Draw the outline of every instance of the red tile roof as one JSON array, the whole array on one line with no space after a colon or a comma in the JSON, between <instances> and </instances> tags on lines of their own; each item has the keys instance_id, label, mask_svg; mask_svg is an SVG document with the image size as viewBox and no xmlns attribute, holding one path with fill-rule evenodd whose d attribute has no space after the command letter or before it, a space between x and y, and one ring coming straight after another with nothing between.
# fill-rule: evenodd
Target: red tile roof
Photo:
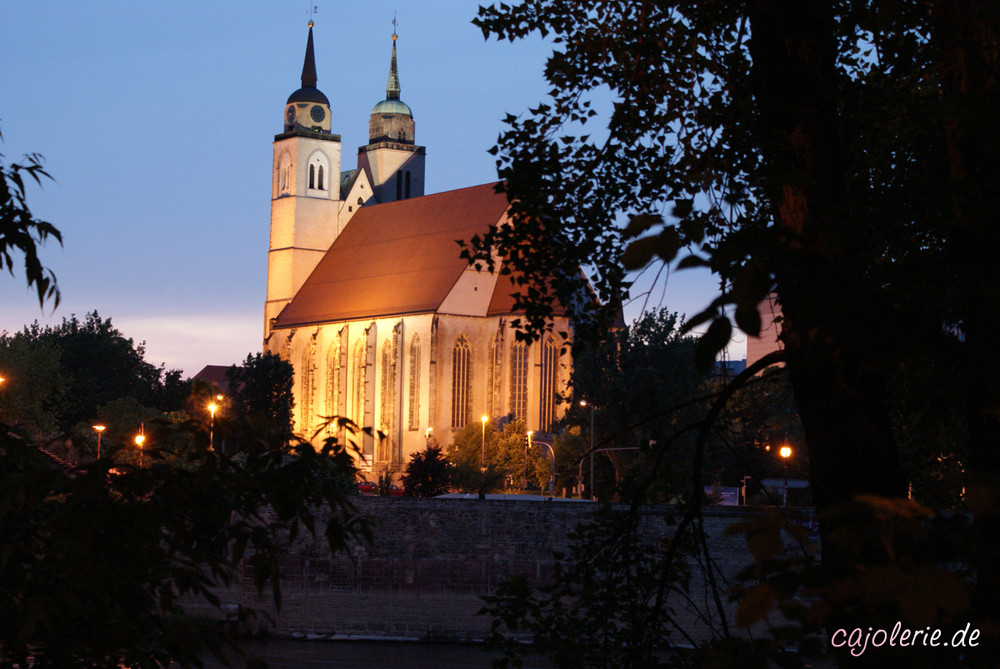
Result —
<instances>
[{"instance_id":1,"label":"red tile roof","mask_svg":"<svg viewBox=\"0 0 1000 669\"><path fill-rule=\"evenodd\" d=\"M363 208L356 213L293 299L276 318L275 328L281 328L373 317L432 312L438 308L469 264L459 256L458 240L467 240L500 221L508 207L505 194L496 192L493 183ZM509 286L509 280L498 282Z\"/></svg>"}]
</instances>

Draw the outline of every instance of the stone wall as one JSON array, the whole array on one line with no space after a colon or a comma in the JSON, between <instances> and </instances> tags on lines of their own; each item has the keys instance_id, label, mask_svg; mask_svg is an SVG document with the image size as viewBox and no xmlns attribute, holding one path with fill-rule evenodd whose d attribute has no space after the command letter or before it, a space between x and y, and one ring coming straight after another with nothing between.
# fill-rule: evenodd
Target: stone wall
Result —
<instances>
[{"instance_id":1,"label":"stone wall","mask_svg":"<svg viewBox=\"0 0 1000 669\"><path fill-rule=\"evenodd\" d=\"M238 599L242 604L268 608L273 619L267 626L269 634L326 638L392 638L465 640L480 639L488 634L490 619L477 615L483 604L480 597L493 592L499 583L519 573L538 583L544 581L552 570L552 552L569 548L569 532L597 508L590 503L418 499L365 497L359 500L360 508L377 523L372 545L354 545L349 554L330 557L323 540L299 539L283 563L283 604L279 613L255 595L251 573L244 572L242 592L230 594L230 606ZM725 528L752 512L731 508L709 508L705 510L706 529L714 558L723 574L731 577L750 562L743 535L725 536ZM671 508L645 510L642 521L642 539L652 545L671 537ZM699 583L694 583L692 599L699 600Z\"/></svg>"}]
</instances>

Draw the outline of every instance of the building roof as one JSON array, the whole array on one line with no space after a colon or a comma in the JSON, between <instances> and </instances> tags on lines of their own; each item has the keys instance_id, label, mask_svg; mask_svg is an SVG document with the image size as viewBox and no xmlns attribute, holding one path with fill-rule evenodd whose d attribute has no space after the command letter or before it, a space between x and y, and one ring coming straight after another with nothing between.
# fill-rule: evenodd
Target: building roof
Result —
<instances>
[{"instance_id":1,"label":"building roof","mask_svg":"<svg viewBox=\"0 0 1000 669\"><path fill-rule=\"evenodd\" d=\"M461 256L457 241L483 234L503 217L507 208L506 194L495 191L495 184L491 183L416 198L361 208L355 214L293 299L281 312L274 323L276 329L332 322L406 314L434 312L442 303L469 265ZM490 312L502 311L502 297L496 296ZM512 285L507 281L497 281L503 285Z\"/></svg>"},{"instance_id":2,"label":"building roof","mask_svg":"<svg viewBox=\"0 0 1000 669\"><path fill-rule=\"evenodd\" d=\"M231 366L211 365L207 365L192 378L194 380L201 380L217 387L222 392L228 391L229 381L226 373Z\"/></svg>"}]
</instances>

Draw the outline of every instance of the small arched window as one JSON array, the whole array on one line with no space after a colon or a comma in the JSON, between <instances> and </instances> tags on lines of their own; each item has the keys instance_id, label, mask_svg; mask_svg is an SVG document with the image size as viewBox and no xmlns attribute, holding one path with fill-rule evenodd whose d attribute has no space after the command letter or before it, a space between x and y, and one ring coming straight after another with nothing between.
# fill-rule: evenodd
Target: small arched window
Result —
<instances>
[{"instance_id":1,"label":"small arched window","mask_svg":"<svg viewBox=\"0 0 1000 669\"><path fill-rule=\"evenodd\" d=\"M329 163L327 157L320 151L316 151L309 157L308 172L308 189L314 191L327 191L327 182L326 175L329 174Z\"/></svg>"},{"instance_id":2,"label":"small arched window","mask_svg":"<svg viewBox=\"0 0 1000 669\"><path fill-rule=\"evenodd\" d=\"M410 198L411 190L411 174L408 169L405 173L405 198Z\"/></svg>"}]
</instances>

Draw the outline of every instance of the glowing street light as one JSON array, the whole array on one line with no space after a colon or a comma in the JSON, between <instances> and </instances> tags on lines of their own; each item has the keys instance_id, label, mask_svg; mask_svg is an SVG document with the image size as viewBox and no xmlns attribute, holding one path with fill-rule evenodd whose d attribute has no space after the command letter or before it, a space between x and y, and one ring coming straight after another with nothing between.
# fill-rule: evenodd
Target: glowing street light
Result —
<instances>
[{"instance_id":1,"label":"glowing street light","mask_svg":"<svg viewBox=\"0 0 1000 669\"><path fill-rule=\"evenodd\" d=\"M141 433L136 435L134 440L140 452L140 469L143 465L143 446L145 439L145 435Z\"/></svg>"},{"instance_id":2,"label":"glowing street light","mask_svg":"<svg viewBox=\"0 0 1000 669\"><path fill-rule=\"evenodd\" d=\"M214 421L216 412L218 409L218 405L213 402L208 405L208 409L210 413L211 417L210 438L210 451L214 450Z\"/></svg>"},{"instance_id":3,"label":"glowing street light","mask_svg":"<svg viewBox=\"0 0 1000 669\"><path fill-rule=\"evenodd\" d=\"M594 412L595 408L593 404L589 403L585 400L580 400L579 405L583 407L589 407L590 411L590 479L589 496L591 500L595 500L594 489Z\"/></svg>"},{"instance_id":4,"label":"glowing street light","mask_svg":"<svg viewBox=\"0 0 1000 669\"><path fill-rule=\"evenodd\" d=\"M779 453L784 462L784 474L783 497L783 506L787 506L788 475L788 459L792 454L792 450L789 446L785 445L780 448Z\"/></svg>"},{"instance_id":5,"label":"glowing street light","mask_svg":"<svg viewBox=\"0 0 1000 669\"><path fill-rule=\"evenodd\" d=\"M484 415L481 417L482 427L481 452L481 471L485 472L485 430L486 424L488 420L488 416Z\"/></svg>"},{"instance_id":6,"label":"glowing street light","mask_svg":"<svg viewBox=\"0 0 1000 669\"><path fill-rule=\"evenodd\" d=\"M103 431L106 429L106 426L101 424L91 426L96 431L98 436L97 449L97 459L100 460L101 456L101 439Z\"/></svg>"}]
</instances>

